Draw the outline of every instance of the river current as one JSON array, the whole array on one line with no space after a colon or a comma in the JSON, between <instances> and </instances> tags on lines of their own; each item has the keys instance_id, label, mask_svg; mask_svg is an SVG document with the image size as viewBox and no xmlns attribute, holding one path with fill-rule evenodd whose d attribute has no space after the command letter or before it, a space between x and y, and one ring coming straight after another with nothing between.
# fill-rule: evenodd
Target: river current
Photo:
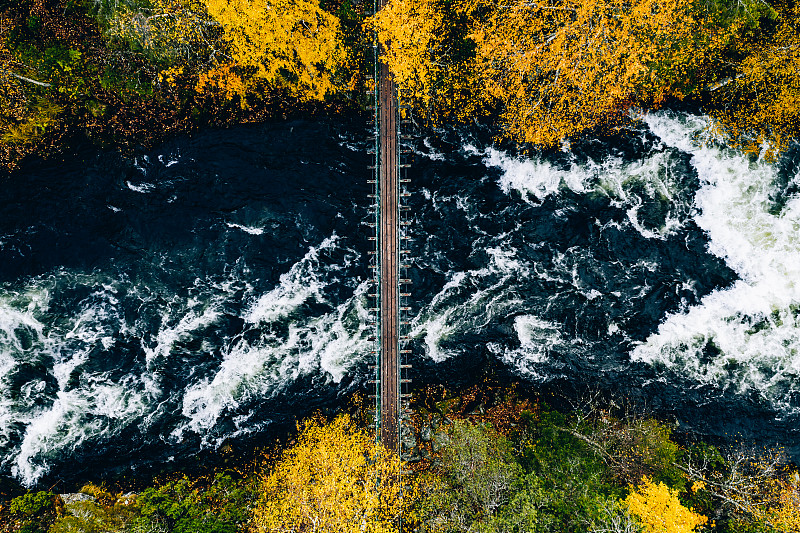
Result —
<instances>
[{"instance_id":1,"label":"river current","mask_svg":"<svg viewBox=\"0 0 800 533\"><path fill-rule=\"evenodd\" d=\"M2 184L0 231L0 472L27 484L185 458L198 451L270 434L273 425L335 403L367 381L368 156L362 123L296 121L197 133L132 157L87 148L62 161L30 163ZM569 391L591 386L614 391L675 419L684 428L712 436L737 435L765 444L780 443L796 456L800 451L796 428L800 410L800 152L796 147L773 163L716 144L705 117L665 112L644 115L612 137L582 139L537 157L521 157L492 145L481 131L440 130L415 140L411 190L414 318L411 327L419 381L459 382L492 364L534 388Z\"/></svg>"}]
</instances>

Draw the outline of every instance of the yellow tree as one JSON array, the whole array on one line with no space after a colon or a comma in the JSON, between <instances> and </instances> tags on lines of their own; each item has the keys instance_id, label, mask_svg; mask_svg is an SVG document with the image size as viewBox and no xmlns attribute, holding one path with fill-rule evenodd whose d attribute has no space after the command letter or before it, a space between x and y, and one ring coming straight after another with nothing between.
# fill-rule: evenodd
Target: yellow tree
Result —
<instances>
[{"instance_id":1,"label":"yellow tree","mask_svg":"<svg viewBox=\"0 0 800 533\"><path fill-rule=\"evenodd\" d=\"M478 74L484 85L484 96L496 102L504 102L503 115L508 132L516 139L541 145L552 145L561 138L613 120L630 105L657 105L670 95L681 97L701 65L726 45L737 25L708 25L698 18L691 0L633 0L543 0L539 2L498 0L485 22L476 24L472 36L477 46Z\"/></svg>"},{"instance_id":2,"label":"yellow tree","mask_svg":"<svg viewBox=\"0 0 800 533\"><path fill-rule=\"evenodd\" d=\"M263 494L254 512L254 523L258 532L374 533L396 532L396 519L414 497L414 489L401 485L400 474L402 465L399 458L385 450L363 431L357 429L349 416L340 415L327 425L317 417L306 422L294 446L285 452L273 470L264 474L261 485Z\"/></svg>"},{"instance_id":3,"label":"yellow tree","mask_svg":"<svg viewBox=\"0 0 800 533\"><path fill-rule=\"evenodd\" d=\"M427 105L432 95L432 85L440 73L441 66L437 59L437 51L441 47L443 36L440 30L443 23L443 14L441 8L434 4L433 0L393 0L377 13L365 26L376 31L378 39L384 50L382 59L389 67L397 84L411 97Z\"/></svg>"},{"instance_id":4,"label":"yellow tree","mask_svg":"<svg viewBox=\"0 0 800 533\"><path fill-rule=\"evenodd\" d=\"M781 531L800 531L800 478L796 471L788 479L775 482L772 488L773 492L772 501L772 505L760 510L756 514L756 519L769 524Z\"/></svg>"},{"instance_id":5,"label":"yellow tree","mask_svg":"<svg viewBox=\"0 0 800 533\"><path fill-rule=\"evenodd\" d=\"M689 533L707 522L707 518L683 506L677 497L676 493L672 491L663 483L653 483L649 478L644 477L641 484L630 492L624 502L627 506L630 513L639 519L645 529L646 533Z\"/></svg>"},{"instance_id":6,"label":"yellow tree","mask_svg":"<svg viewBox=\"0 0 800 533\"><path fill-rule=\"evenodd\" d=\"M220 94L227 100L232 100L238 96L241 107L245 107L246 86L243 80L235 70L235 64L231 63L226 63L201 73L195 86L195 90L199 93L216 92Z\"/></svg>"},{"instance_id":7,"label":"yellow tree","mask_svg":"<svg viewBox=\"0 0 800 533\"><path fill-rule=\"evenodd\" d=\"M209 14L223 29L233 62L255 78L261 79L271 86L288 88L294 95L306 100L322 99L326 94L334 92L337 88L336 71L343 63L345 56L342 44L339 20L319 7L318 2L306 0L201 0Z\"/></svg>"},{"instance_id":8,"label":"yellow tree","mask_svg":"<svg viewBox=\"0 0 800 533\"><path fill-rule=\"evenodd\" d=\"M426 106L428 114L445 114L465 119L479 111L494 110L501 114L508 137L549 147L562 138L619 119L630 106L658 106L669 96L681 98L691 91L710 84L728 46L748 22L747 10L754 0L738 2L744 8L728 8L724 3L695 0L465 0L393 0L371 21L386 52L385 59L401 89Z\"/></svg>"},{"instance_id":9,"label":"yellow tree","mask_svg":"<svg viewBox=\"0 0 800 533\"><path fill-rule=\"evenodd\" d=\"M800 135L800 3L779 2L776 8L775 30L755 32L755 38L749 42L742 43L740 51L746 57L736 65L735 74L717 84L719 107L714 113L719 120L724 131L733 139L739 141L753 151L761 150L764 143L771 145L768 155L786 147L791 139Z\"/></svg>"},{"instance_id":10,"label":"yellow tree","mask_svg":"<svg viewBox=\"0 0 800 533\"><path fill-rule=\"evenodd\" d=\"M392 72L402 98L411 100L425 117L435 122L440 118L467 119L482 111L480 99L475 97L476 79L474 75L474 44L468 37L471 25L460 1L438 0L392 0L373 17L367 20L364 25L365 30L376 31L379 43L385 51L382 58Z\"/></svg>"}]
</instances>

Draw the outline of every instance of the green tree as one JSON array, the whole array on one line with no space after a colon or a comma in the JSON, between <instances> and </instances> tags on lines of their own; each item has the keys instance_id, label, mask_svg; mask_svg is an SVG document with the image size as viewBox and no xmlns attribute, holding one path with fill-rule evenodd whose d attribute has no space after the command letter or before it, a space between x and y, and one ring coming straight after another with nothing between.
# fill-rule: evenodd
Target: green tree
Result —
<instances>
[{"instance_id":1,"label":"green tree","mask_svg":"<svg viewBox=\"0 0 800 533\"><path fill-rule=\"evenodd\" d=\"M48 491L39 491L37 492L30 492L15 498L10 502L9 511L19 524L18 533L47 533L48 529L58 516L58 510L61 499L55 494Z\"/></svg>"},{"instance_id":2,"label":"green tree","mask_svg":"<svg viewBox=\"0 0 800 533\"><path fill-rule=\"evenodd\" d=\"M622 492L612 481L608 465L588 444L571 432L563 430L568 426L567 418L556 412L543 409L538 418L529 420L530 433L522 449L521 460L527 471L525 490L533 493L527 498L537 506L539 531L551 530L560 531L587 531L595 524L602 521L610 500ZM537 492L543 496L537 498Z\"/></svg>"},{"instance_id":3,"label":"green tree","mask_svg":"<svg viewBox=\"0 0 800 533\"><path fill-rule=\"evenodd\" d=\"M65 514L57 519L49 529L47 533L100 533L124 531L138 514L138 507L133 495L126 496L113 494L95 485L90 484L83 487L80 492L88 495L92 498L70 502L65 505Z\"/></svg>"},{"instance_id":4,"label":"green tree","mask_svg":"<svg viewBox=\"0 0 800 533\"><path fill-rule=\"evenodd\" d=\"M511 443L488 425L476 425L466 421L457 421L436 436L441 452L430 474L424 477L421 486L422 496L417 508L416 516L424 530L439 533L476 530L487 526L509 500L519 482L522 471L512 454Z\"/></svg>"},{"instance_id":5,"label":"green tree","mask_svg":"<svg viewBox=\"0 0 800 533\"><path fill-rule=\"evenodd\" d=\"M194 480L185 476L157 487L148 487L137 498L141 516L133 521L134 530L170 531L176 533L235 533L249 518L252 492L248 490L246 482L236 481L227 475L218 474L209 480L203 478Z\"/></svg>"}]
</instances>

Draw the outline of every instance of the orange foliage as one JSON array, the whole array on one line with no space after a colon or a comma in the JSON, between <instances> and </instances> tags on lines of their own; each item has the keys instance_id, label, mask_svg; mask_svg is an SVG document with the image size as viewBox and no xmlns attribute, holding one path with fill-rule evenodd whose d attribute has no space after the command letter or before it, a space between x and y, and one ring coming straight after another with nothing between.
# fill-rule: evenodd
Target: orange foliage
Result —
<instances>
[{"instance_id":1,"label":"orange foliage","mask_svg":"<svg viewBox=\"0 0 800 533\"><path fill-rule=\"evenodd\" d=\"M198 93L217 92L229 101L235 97L239 97L242 107L245 107L245 97L246 89L242 78L235 72L233 64L227 63L200 74L195 89Z\"/></svg>"},{"instance_id":2,"label":"orange foliage","mask_svg":"<svg viewBox=\"0 0 800 533\"><path fill-rule=\"evenodd\" d=\"M752 515L749 518L751 522L767 526L771 529L776 529L780 531L800 531L800 473L794 468L786 466L773 476L756 480L758 488L757 497L750 501L748 506Z\"/></svg>"},{"instance_id":3,"label":"orange foliage","mask_svg":"<svg viewBox=\"0 0 800 533\"><path fill-rule=\"evenodd\" d=\"M782 531L796 531L800 530L800 480L795 472L792 480L782 482L777 485L777 505L769 513L764 513L763 518Z\"/></svg>"},{"instance_id":4,"label":"orange foliage","mask_svg":"<svg viewBox=\"0 0 800 533\"><path fill-rule=\"evenodd\" d=\"M386 52L383 56L402 92L415 100L429 117L447 115L466 120L485 110L499 110L508 136L516 140L549 147L563 138L603 124L614 124L632 106L657 107L669 97L682 98L716 82L720 64L730 59L729 46L757 18L746 11L750 0L740 1L742 11L718 12L721 7L696 0L551 0L535 2L524 0L393 0L370 22Z\"/></svg>"},{"instance_id":5,"label":"orange foliage","mask_svg":"<svg viewBox=\"0 0 800 533\"><path fill-rule=\"evenodd\" d=\"M503 115L508 132L516 139L546 146L553 145L562 138L614 120L631 104L656 106L668 96L682 97L701 64L724 46L735 28L724 28L706 24L695 15L691 0L664 1L660 0L557 0L539 3L501 0L485 23L476 27L472 35L477 45L478 73L484 85L484 96L494 102L504 102Z\"/></svg>"}]
</instances>

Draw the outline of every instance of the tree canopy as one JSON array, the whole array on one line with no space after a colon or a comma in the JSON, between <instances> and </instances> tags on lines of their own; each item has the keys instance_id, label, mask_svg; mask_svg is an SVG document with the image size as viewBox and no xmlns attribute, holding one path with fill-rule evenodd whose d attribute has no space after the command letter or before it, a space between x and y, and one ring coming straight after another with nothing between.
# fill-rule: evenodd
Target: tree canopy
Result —
<instances>
[{"instance_id":1,"label":"tree canopy","mask_svg":"<svg viewBox=\"0 0 800 533\"><path fill-rule=\"evenodd\" d=\"M784 149L792 139L796 139L800 133L800 4L780 1L775 6L770 18L764 22L765 30L755 32L739 42L737 51L743 58L735 63L728 76L723 79L715 93L716 104L711 113L719 119L721 128L728 136L753 151L764 151L768 154Z\"/></svg>"},{"instance_id":2,"label":"tree canopy","mask_svg":"<svg viewBox=\"0 0 800 533\"><path fill-rule=\"evenodd\" d=\"M56 147L73 131L114 144L142 145L143 140L209 123L218 125L253 121L294 108L363 108L365 100L358 89L367 86L367 50L374 29L404 101L413 104L418 116L433 126L446 121L490 120L500 137L545 148L596 128L614 128L629 121L632 110L654 108L685 99L715 118L718 130L732 143L766 155L778 154L800 135L800 12L796 2L783 0L392 0L374 17L367 17L367 3L348 0L22 0L0 4L0 162L9 167L27 153Z\"/></svg>"},{"instance_id":3,"label":"tree canopy","mask_svg":"<svg viewBox=\"0 0 800 533\"><path fill-rule=\"evenodd\" d=\"M328 424L317 418L312 418L305 423L294 446L286 450L274 468L264 474L261 485L262 497L255 510L254 519L256 531L269 532L312 531L320 533L387 533L396 531L397 519L409 502L414 500L413 487L403 487L400 477L402 463L398 457L385 449L363 430L356 428L348 415L340 415Z\"/></svg>"},{"instance_id":4,"label":"tree canopy","mask_svg":"<svg viewBox=\"0 0 800 533\"><path fill-rule=\"evenodd\" d=\"M342 45L339 18L322 10L317 2L305 0L271 0L267 2L244 0L201 0L210 15L224 30L224 40L229 46L232 60L242 71L275 87L285 87L302 99L321 99L336 90L336 71L345 59Z\"/></svg>"},{"instance_id":5,"label":"tree canopy","mask_svg":"<svg viewBox=\"0 0 800 533\"><path fill-rule=\"evenodd\" d=\"M638 518L644 526L646 533L690 533L707 522L707 518L685 507L678 498L677 491L672 491L663 483L655 483L645 476L638 487L634 488L626 498L625 503L632 514Z\"/></svg>"},{"instance_id":6,"label":"tree canopy","mask_svg":"<svg viewBox=\"0 0 800 533\"><path fill-rule=\"evenodd\" d=\"M784 147L789 136L798 134L798 48L797 7L779 5L772 7L758 0L738 2L695 0L552 0L531 2L526 0L393 0L373 20L381 44L387 51L385 60L402 90L430 117L473 118L482 112L499 116L505 137L548 148L560 140L600 126L614 126L626 118L631 107L657 108L669 100L693 99L708 106L732 138L748 135L771 140ZM715 106L711 93L719 90L720 104ZM722 99L736 99L737 105L722 104Z\"/></svg>"}]
</instances>

